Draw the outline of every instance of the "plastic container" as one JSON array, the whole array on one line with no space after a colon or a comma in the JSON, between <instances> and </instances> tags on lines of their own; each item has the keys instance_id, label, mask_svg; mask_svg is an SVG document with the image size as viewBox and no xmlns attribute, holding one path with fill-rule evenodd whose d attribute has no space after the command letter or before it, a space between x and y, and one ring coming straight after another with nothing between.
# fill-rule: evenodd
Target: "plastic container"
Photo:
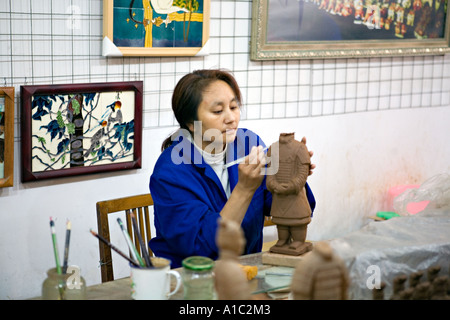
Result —
<instances>
[{"instance_id":1,"label":"plastic container","mask_svg":"<svg viewBox=\"0 0 450 320\"><path fill-rule=\"evenodd\" d=\"M396 198L411 189L419 189L421 185L401 185L390 188L388 192L388 199L389 211L395 211L393 203L394 205L395 198ZM429 202L430 201L422 201L418 202L410 202L406 204L406 211L410 214L415 214L424 210L427 206Z\"/></svg>"},{"instance_id":2,"label":"plastic container","mask_svg":"<svg viewBox=\"0 0 450 320\"><path fill-rule=\"evenodd\" d=\"M199 256L193 256L187 258L182 261L183 270L182 275L184 291L184 300L213 300L215 296L214 289L213 269L214 261L210 258Z\"/></svg>"}]
</instances>

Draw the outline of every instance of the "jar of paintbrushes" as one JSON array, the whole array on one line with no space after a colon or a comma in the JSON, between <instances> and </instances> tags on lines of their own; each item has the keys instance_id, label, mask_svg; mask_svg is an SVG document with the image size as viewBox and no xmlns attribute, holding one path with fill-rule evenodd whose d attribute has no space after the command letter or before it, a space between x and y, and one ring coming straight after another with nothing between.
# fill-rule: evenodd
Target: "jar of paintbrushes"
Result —
<instances>
[{"instance_id":1,"label":"jar of paintbrushes","mask_svg":"<svg viewBox=\"0 0 450 320\"><path fill-rule=\"evenodd\" d=\"M78 266L68 266L68 267L65 273L58 273L57 268L52 268L47 271L47 276L42 285L42 299L47 300L86 300L86 283L84 279L80 274L80 270Z\"/></svg>"},{"instance_id":2,"label":"jar of paintbrushes","mask_svg":"<svg viewBox=\"0 0 450 320\"><path fill-rule=\"evenodd\" d=\"M53 251L55 259L56 267L48 270L47 272L47 276L42 285L42 299L47 300L82 300L86 299L86 283L80 272L80 268L77 266L69 266L68 263L69 248L71 231L71 222L68 220L66 224L66 234L63 265L61 266L59 257L58 248L55 225L55 221L50 216L50 227L53 247Z\"/></svg>"}]
</instances>

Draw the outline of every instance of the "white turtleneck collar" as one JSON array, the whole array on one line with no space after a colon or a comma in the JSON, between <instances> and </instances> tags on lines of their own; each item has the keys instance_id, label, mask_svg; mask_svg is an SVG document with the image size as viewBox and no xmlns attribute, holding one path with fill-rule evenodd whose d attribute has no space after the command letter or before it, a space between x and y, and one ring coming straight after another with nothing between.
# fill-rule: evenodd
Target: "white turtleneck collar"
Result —
<instances>
[{"instance_id":1,"label":"white turtleneck collar","mask_svg":"<svg viewBox=\"0 0 450 320\"><path fill-rule=\"evenodd\" d=\"M207 164L210 165L218 177L228 198L231 195L230 186L228 175L228 170L223 166L225 162L225 158L227 149L227 145L226 143L225 148L222 152L213 154L206 152L195 143L191 135L186 136L188 139L200 153Z\"/></svg>"}]
</instances>

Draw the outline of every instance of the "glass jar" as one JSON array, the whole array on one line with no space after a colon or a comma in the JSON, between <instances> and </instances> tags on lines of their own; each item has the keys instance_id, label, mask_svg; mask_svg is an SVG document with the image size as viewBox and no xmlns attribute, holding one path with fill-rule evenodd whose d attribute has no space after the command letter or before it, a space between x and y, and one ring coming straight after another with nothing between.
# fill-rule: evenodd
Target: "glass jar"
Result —
<instances>
[{"instance_id":1,"label":"glass jar","mask_svg":"<svg viewBox=\"0 0 450 320\"><path fill-rule=\"evenodd\" d=\"M79 268L75 266L69 266L66 274L58 274L55 267L47 271L47 277L44 281L42 285L42 300L82 300L86 299L86 283L83 277L80 275Z\"/></svg>"},{"instance_id":2,"label":"glass jar","mask_svg":"<svg viewBox=\"0 0 450 320\"><path fill-rule=\"evenodd\" d=\"M214 300L214 286L213 271L214 261L210 258L199 256L193 256L183 259L182 264L183 268L182 275L184 291L184 299L189 300Z\"/></svg>"}]
</instances>

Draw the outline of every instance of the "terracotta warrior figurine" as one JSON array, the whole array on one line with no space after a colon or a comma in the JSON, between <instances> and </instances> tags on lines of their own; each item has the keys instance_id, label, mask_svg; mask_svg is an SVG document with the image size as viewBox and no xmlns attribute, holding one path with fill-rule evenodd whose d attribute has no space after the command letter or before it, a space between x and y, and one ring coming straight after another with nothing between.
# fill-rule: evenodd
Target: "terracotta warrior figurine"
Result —
<instances>
[{"instance_id":1,"label":"terracotta warrior figurine","mask_svg":"<svg viewBox=\"0 0 450 320\"><path fill-rule=\"evenodd\" d=\"M381 282L379 288L373 288L372 291L372 299L375 300L384 300L384 290L386 286L386 284L385 282Z\"/></svg>"},{"instance_id":2,"label":"terracotta warrior figurine","mask_svg":"<svg viewBox=\"0 0 450 320\"><path fill-rule=\"evenodd\" d=\"M220 219L216 239L216 243L219 249L219 258L215 263L214 274L215 272L215 287L217 294L218 300L247 300L251 299L251 291L246 276L239 263L238 258L243 252L245 245L245 239L240 225L234 221L230 220Z\"/></svg>"},{"instance_id":3,"label":"terracotta warrior figurine","mask_svg":"<svg viewBox=\"0 0 450 320\"><path fill-rule=\"evenodd\" d=\"M400 276L396 276L393 280L393 293L390 299L393 300L401 300L401 294L405 289L405 283L407 279L406 275L398 275Z\"/></svg>"},{"instance_id":4,"label":"terracotta warrior figurine","mask_svg":"<svg viewBox=\"0 0 450 320\"><path fill-rule=\"evenodd\" d=\"M419 270L419 271L411 273L409 277L409 287L413 288L420 283L420 279L423 275L423 271Z\"/></svg>"},{"instance_id":5,"label":"terracotta warrior figurine","mask_svg":"<svg viewBox=\"0 0 450 320\"><path fill-rule=\"evenodd\" d=\"M296 300L346 300L348 295L349 277L344 261L334 254L332 249L328 242L322 241L315 244L313 250L302 258L298 263L295 269L291 284L292 299Z\"/></svg>"},{"instance_id":6,"label":"terracotta warrior figurine","mask_svg":"<svg viewBox=\"0 0 450 320\"><path fill-rule=\"evenodd\" d=\"M305 185L310 169L310 155L305 144L296 140L293 133L281 133L278 141L271 145L267 154L271 158L266 183L268 189L272 194L273 199L271 210L272 221L277 225L278 237L278 242L269 250L272 252L293 255L300 255L312 249L312 244L305 242L306 239L307 227L311 220L311 209L306 194Z\"/></svg>"}]
</instances>

